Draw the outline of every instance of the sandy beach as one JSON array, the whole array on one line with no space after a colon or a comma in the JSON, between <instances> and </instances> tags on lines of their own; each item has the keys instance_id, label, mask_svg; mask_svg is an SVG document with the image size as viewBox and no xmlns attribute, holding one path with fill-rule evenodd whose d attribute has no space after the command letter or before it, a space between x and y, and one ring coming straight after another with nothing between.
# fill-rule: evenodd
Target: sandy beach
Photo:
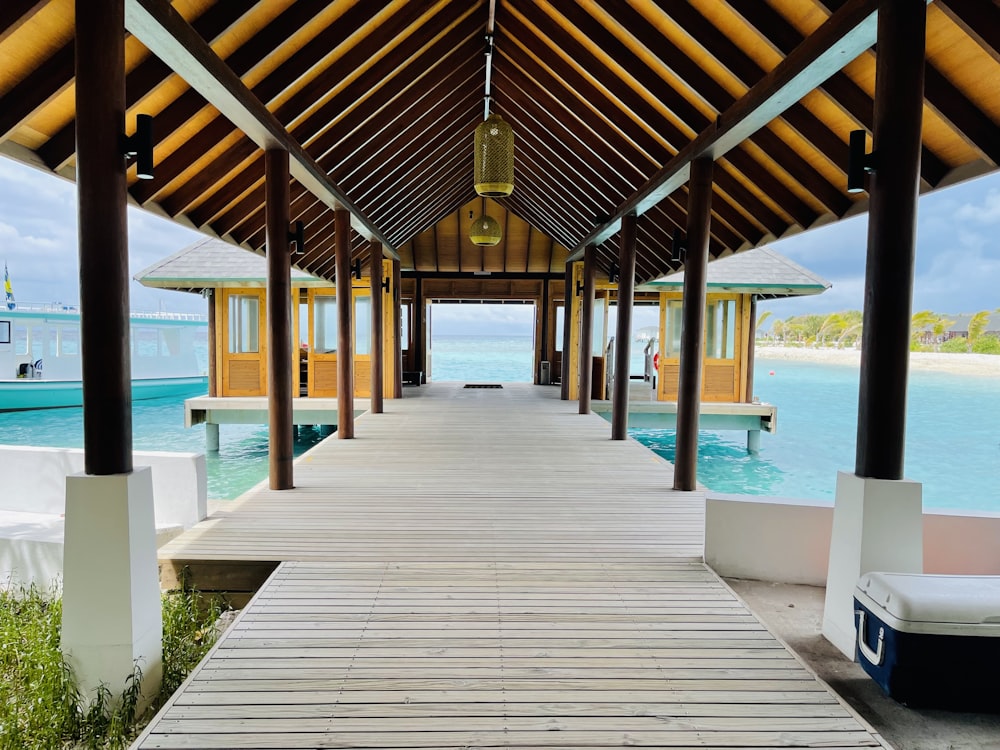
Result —
<instances>
[{"instance_id":1,"label":"sandy beach","mask_svg":"<svg viewBox=\"0 0 1000 750\"><path fill-rule=\"evenodd\" d=\"M923 352L910 352L910 365L912 370L934 371L979 377L1000 376L1000 355ZM860 367L860 349L844 349L772 346L758 344L755 349L756 359L806 361L818 363Z\"/></svg>"}]
</instances>

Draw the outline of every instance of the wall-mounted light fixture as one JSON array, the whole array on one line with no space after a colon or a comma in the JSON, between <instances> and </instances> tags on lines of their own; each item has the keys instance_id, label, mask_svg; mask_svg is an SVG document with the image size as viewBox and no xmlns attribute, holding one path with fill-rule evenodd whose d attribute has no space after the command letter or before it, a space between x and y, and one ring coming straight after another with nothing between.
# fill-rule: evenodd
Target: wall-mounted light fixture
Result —
<instances>
[{"instance_id":1,"label":"wall-mounted light fixture","mask_svg":"<svg viewBox=\"0 0 1000 750\"><path fill-rule=\"evenodd\" d=\"M620 272L619 266L617 262L612 262L609 268L609 283L617 283Z\"/></svg>"},{"instance_id":2,"label":"wall-mounted light fixture","mask_svg":"<svg viewBox=\"0 0 1000 750\"><path fill-rule=\"evenodd\" d=\"M304 255L304 223L301 221L295 221L293 229L288 231L288 240L290 244L295 246L295 250L291 252L294 255Z\"/></svg>"},{"instance_id":3,"label":"wall-mounted light fixture","mask_svg":"<svg viewBox=\"0 0 1000 750\"><path fill-rule=\"evenodd\" d=\"M145 114L136 114L136 130L132 136L121 134L122 154L127 158L136 157L137 177L143 180L151 180L154 176L152 116Z\"/></svg>"},{"instance_id":4,"label":"wall-mounted light fixture","mask_svg":"<svg viewBox=\"0 0 1000 750\"><path fill-rule=\"evenodd\" d=\"M685 257L687 249L687 243L683 233L678 230L674 232L671 243L671 260L674 262L681 262Z\"/></svg>"},{"instance_id":5,"label":"wall-mounted light fixture","mask_svg":"<svg viewBox=\"0 0 1000 750\"><path fill-rule=\"evenodd\" d=\"M866 148L866 131L862 130L850 131L849 140L849 148L847 174L847 192L852 193L864 192L865 174L875 172L877 165L876 152L867 153Z\"/></svg>"},{"instance_id":6,"label":"wall-mounted light fixture","mask_svg":"<svg viewBox=\"0 0 1000 750\"><path fill-rule=\"evenodd\" d=\"M351 265L353 278L357 280L361 280L362 276L361 269L361 259L357 258Z\"/></svg>"}]
</instances>

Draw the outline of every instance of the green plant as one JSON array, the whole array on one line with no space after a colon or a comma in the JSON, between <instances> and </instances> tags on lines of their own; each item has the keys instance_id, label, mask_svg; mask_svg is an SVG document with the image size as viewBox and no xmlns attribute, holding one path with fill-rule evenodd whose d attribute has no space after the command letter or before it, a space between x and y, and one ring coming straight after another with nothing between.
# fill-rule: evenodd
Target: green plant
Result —
<instances>
[{"instance_id":1,"label":"green plant","mask_svg":"<svg viewBox=\"0 0 1000 750\"><path fill-rule=\"evenodd\" d=\"M965 353L969 351L969 341L964 337L954 337L941 344L940 349L941 352L954 353Z\"/></svg>"},{"instance_id":2,"label":"green plant","mask_svg":"<svg viewBox=\"0 0 1000 750\"><path fill-rule=\"evenodd\" d=\"M32 588L0 591L0 749L11 750L74 747L100 749L125 748L141 729L141 723L151 715L137 716L142 675L138 665L125 680L121 694L117 695L106 685L99 686L89 703L81 694L60 649L62 605L57 591ZM217 639L215 624L223 608L216 598L203 603L196 591L190 590L163 596L164 648L164 683L153 707L162 705Z\"/></svg>"},{"instance_id":3,"label":"green plant","mask_svg":"<svg viewBox=\"0 0 1000 750\"><path fill-rule=\"evenodd\" d=\"M973 353L1000 355L1000 339L993 335L982 335L973 344L972 349Z\"/></svg>"}]
</instances>

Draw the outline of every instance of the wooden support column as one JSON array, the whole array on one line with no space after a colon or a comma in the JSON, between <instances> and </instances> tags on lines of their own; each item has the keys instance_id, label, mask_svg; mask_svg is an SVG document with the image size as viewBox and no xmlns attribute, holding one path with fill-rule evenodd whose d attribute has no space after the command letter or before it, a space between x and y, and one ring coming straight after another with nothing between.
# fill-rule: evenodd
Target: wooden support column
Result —
<instances>
[{"instance_id":1,"label":"wooden support column","mask_svg":"<svg viewBox=\"0 0 1000 750\"><path fill-rule=\"evenodd\" d=\"M371 314L372 318L371 333L372 337L371 348L371 385L370 408L372 413L379 414L383 412L384 344L383 316L382 257L382 247L380 242L372 241L369 243L371 258L370 283L371 295Z\"/></svg>"},{"instance_id":2,"label":"wooden support column","mask_svg":"<svg viewBox=\"0 0 1000 750\"><path fill-rule=\"evenodd\" d=\"M352 439L354 435L354 363L352 340L352 312L353 306L351 256L351 235L350 214L346 209L335 210L335 277L338 324L337 375L338 413L337 437L341 439Z\"/></svg>"},{"instance_id":3,"label":"wooden support column","mask_svg":"<svg viewBox=\"0 0 1000 750\"><path fill-rule=\"evenodd\" d=\"M592 348L594 317L596 261L596 246L588 245L584 255L584 283L581 316L581 332L579 344L579 414L590 414L593 357Z\"/></svg>"},{"instance_id":4,"label":"wooden support column","mask_svg":"<svg viewBox=\"0 0 1000 750\"><path fill-rule=\"evenodd\" d=\"M920 164L925 49L926 5L922 0L884 0L879 5L873 142L876 155L876 173L871 177L864 314L855 474L860 477L896 480L904 478L905 417Z\"/></svg>"},{"instance_id":5,"label":"wooden support column","mask_svg":"<svg viewBox=\"0 0 1000 750\"><path fill-rule=\"evenodd\" d=\"M393 398L403 398L402 375L402 315L401 292L401 267L399 259L392 259L392 296L394 308L394 350L393 354L395 363Z\"/></svg>"},{"instance_id":6,"label":"wooden support column","mask_svg":"<svg viewBox=\"0 0 1000 750\"><path fill-rule=\"evenodd\" d=\"M208 394L212 398L218 395L218 388L216 380L218 373L217 356L216 345L217 347L216 315L217 289L207 289L206 294L208 313Z\"/></svg>"},{"instance_id":7,"label":"wooden support column","mask_svg":"<svg viewBox=\"0 0 1000 750\"><path fill-rule=\"evenodd\" d=\"M281 149L265 150L265 200L267 283L266 295L269 467L269 487L274 490L292 489L293 485L293 378L291 308L291 260L289 248L289 153Z\"/></svg>"},{"instance_id":8,"label":"wooden support column","mask_svg":"<svg viewBox=\"0 0 1000 750\"><path fill-rule=\"evenodd\" d=\"M692 161L689 186L687 238L688 243L684 274L682 322L676 429L676 445L673 490L689 491L697 488L698 433L703 360L707 270L711 208L713 163L711 158L704 157Z\"/></svg>"},{"instance_id":9,"label":"wooden support column","mask_svg":"<svg viewBox=\"0 0 1000 750\"><path fill-rule=\"evenodd\" d=\"M756 329L757 321L757 299L756 295L750 295L749 305L750 305L747 341L747 365L744 392L744 401L748 403L753 401L755 350Z\"/></svg>"},{"instance_id":10,"label":"wooden support column","mask_svg":"<svg viewBox=\"0 0 1000 750\"><path fill-rule=\"evenodd\" d=\"M126 203L126 160L122 153L121 137L125 131L125 67L123 38L124 12L121 0L107 0L78 14L76 32L77 185L78 191L80 300L85 472L92 475L129 474L132 470L132 433L128 251Z\"/></svg>"},{"instance_id":11,"label":"wooden support column","mask_svg":"<svg viewBox=\"0 0 1000 750\"><path fill-rule=\"evenodd\" d=\"M636 232L637 218L635 214L627 214L622 220L620 240L618 290L617 303L617 326L615 344L615 368L612 409L612 440L625 440L627 436L628 412L629 408L630 364L632 317L634 298L634 290L636 255Z\"/></svg>"},{"instance_id":12,"label":"wooden support column","mask_svg":"<svg viewBox=\"0 0 1000 750\"><path fill-rule=\"evenodd\" d=\"M535 384L541 384L541 361L549 361L549 382L551 382L551 375L552 353L548 342L549 330L549 310L550 298L549 281L546 277L542 283L542 294L535 311L538 317L539 345L538 349L539 353L538 362L535 368Z\"/></svg>"},{"instance_id":13,"label":"wooden support column","mask_svg":"<svg viewBox=\"0 0 1000 750\"><path fill-rule=\"evenodd\" d=\"M572 307L574 295L573 278L573 263L567 263L565 267L565 287L563 321L563 332L560 380L560 400L569 400L570 363Z\"/></svg>"}]
</instances>

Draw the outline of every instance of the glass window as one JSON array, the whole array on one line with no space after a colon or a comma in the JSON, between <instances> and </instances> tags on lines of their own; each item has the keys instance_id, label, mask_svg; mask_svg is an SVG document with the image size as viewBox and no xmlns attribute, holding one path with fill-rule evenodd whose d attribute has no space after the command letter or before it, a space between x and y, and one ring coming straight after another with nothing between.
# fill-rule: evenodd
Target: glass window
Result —
<instances>
[{"instance_id":1,"label":"glass window","mask_svg":"<svg viewBox=\"0 0 1000 750\"><path fill-rule=\"evenodd\" d=\"M258 295L230 295L229 300L229 340L228 347L230 353L259 353L259 336L260 304Z\"/></svg>"},{"instance_id":2,"label":"glass window","mask_svg":"<svg viewBox=\"0 0 1000 750\"><path fill-rule=\"evenodd\" d=\"M706 357L716 359L733 359L735 355L735 313L736 307L735 300L720 300L708 303L706 319Z\"/></svg>"},{"instance_id":3,"label":"glass window","mask_svg":"<svg viewBox=\"0 0 1000 750\"><path fill-rule=\"evenodd\" d=\"M11 344L11 321L0 321L0 344Z\"/></svg>"},{"instance_id":4,"label":"glass window","mask_svg":"<svg viewBox=\"0 0 1000 750\"><path fill-rule=\"evenodd\" d=\"M671 300L667 302L666 315L666 335L663 344L663 356L666 358L679 358L680 354L683 304L682 300Z\"/></svg>"},{"instance_id":5,"label":"glass window","mask_svg":"<svg viewBox=\"0 0 1000 750\"><path fill-rule=\"evenodd\" d=\"M605 318L605 299L597 298L594 303L594 321L592 345L592 355L599 357L604 355L604 345L606 332L605 327L606 323Z\"/></svg>"},{"instance_id":6,"label":"glass window","mask_svg":"<svg viewBox=\"0 0 1000 750\"><path fill-rule=\"evenodd\" d=\"M314 303L314 322L315 326L313 348L314 353L335 353L337 349L337 321L336 296L316 296Z\"/></svg>"},{"instance_id":7,"label":"glass window","mask_svg":"<svg viewBox=\"0 0 1000 750\"><path fill-rule=\"evenodd\" d=\"M159 343L159 337L158 332L155 328L143 327L132 328L132 346L134 355L140 357L155 357L158 355Z\"/></svg>"},{"instance_id":8,"label":"glass window","mask_svg":"<svg viewBox=\"0 0 1000 750\"><path fill-rule=\"evenodd\" d=\"M355 338L355 354L360 355L370 355L371 351L372 329L372 302L370 296L357 296L355 300L354 318Z\"/></svg>"},{"instance_id":9,"label":"glass window","mask_svg":"<svg viewBox=\"0 0 1000 750\"><path fill-rule=\"evenodd\" d=\"M27 355L29 350L28 328L26 326L16 325L14 329L15 354L22 356Z\"/></svg>"},{"instance_id":10,"label":"glass window","mask_svg":"<svg viewBox=\"0 0 1000 750\"><path fill-rule=\"evenodd\" d=\"M409 349L410 345L409 329L410 325L410 304L401 304L401 347L404 351Z\"/></svg>"},{"instance_id":11,"label":"glass window","mask_svg":"<svg viewBox=\"0 0 1000 750\"><path fill-rule=\"evenodd\" d=\"M180 329L174 328L169 329L160 329L160 356L165 357L180 354Z\"/></svg>"},{"instance_id":12,"label":"glass window","mask_svg":"<svg viewBox=\"0 0 1000 750\"><path fill-rule=\"evenodd\" d=\"M562 352L564 330L564 305L556 305L555 312L555 352Z\"/></svg>"},{"instance_id":13,"label":"glass window","mask_svg":"<svg viewBox=\"0 0 1000 750\"><path fill-rule=\"evenodd\" d=\"M31 326L30 333L30 347L31 351L30 355L33 360L41 359L44 355L44 329L39 326Z\"/></svg>"},{"instance_id":14,"label":"glass window","mask_svg":"<svg viewBox=\"0 0 1000 750\"><path fill-rule=\"evenodd\" d=\"M75 356L79 354L79 330L75 328L67 328L62 329L60 337L60 356Z\"/></svg>"}]
</instances>

